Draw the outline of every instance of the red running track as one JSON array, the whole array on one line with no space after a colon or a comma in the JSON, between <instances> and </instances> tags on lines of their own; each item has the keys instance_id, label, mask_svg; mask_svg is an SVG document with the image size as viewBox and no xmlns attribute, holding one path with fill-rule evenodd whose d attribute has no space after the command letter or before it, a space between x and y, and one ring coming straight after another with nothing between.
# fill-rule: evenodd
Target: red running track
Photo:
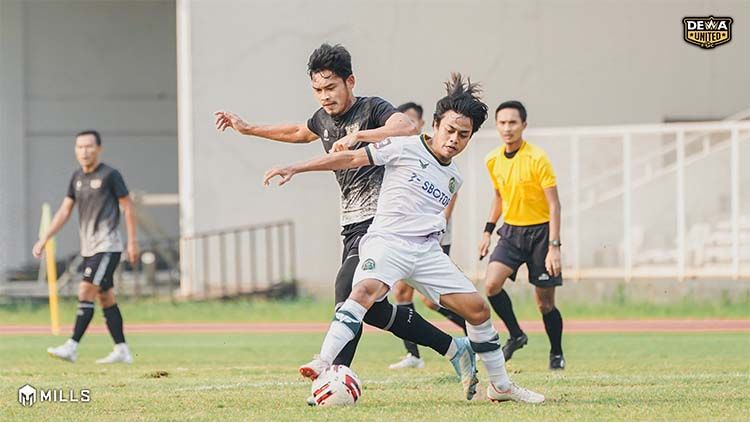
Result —
<instances>
[{"instance_id":1,"label":"red running track","mask_svg":"<svg viewBox=\"0 0 750 423\"><path fill-rule=\"evenodd\" d=\"M662 320L564 320L566 333L622 333L645 332L658 333L681 332L750 332L750 319L742 320L677 320L666 319ZM324 333L328 327L328 323L251 323L159 323L125 324L125 333ZM0 335L43 335L51 333L48 325L0 325ZM520 322L525 331L531 333L540 333L545 331L540 318L536 321L524 321ZM456 330L456 326L447 321L432 321L432 323L444 330ZM107 333L106 327L102 325L91 325L87 333ZM61 328L63 334L71 332L72 327L68 325ZM366 331L378 331L378 329L365 325ZM495 321L496 327L503 328L502 322Z\"/></svg>"}]
</instances>

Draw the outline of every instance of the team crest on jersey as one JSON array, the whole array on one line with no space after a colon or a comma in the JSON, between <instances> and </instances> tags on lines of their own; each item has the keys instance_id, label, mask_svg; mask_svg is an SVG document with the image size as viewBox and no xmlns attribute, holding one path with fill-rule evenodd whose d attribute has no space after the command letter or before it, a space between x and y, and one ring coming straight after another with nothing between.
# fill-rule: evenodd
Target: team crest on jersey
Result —
<instances>
[{"instance_id":1,"label":"team crest on jersey","mask_svg":"<svg viewBox=\"0 0 750 423\"><path fill-rule=\"evenodd\" d=\"M96 189L100 188L102 184L102 180L100 179L94 179L90 181L90 186L92 189Z\"/></svg>"},{"instance_id":2,"label":"team crest on jersey","mask_svg":"<svg viewBox=\"0 0 750 423\"><path fill-rule=\"evenodd\" d=\"M449 190L451 194L455 194L456 188L456 179L453 177L452 176L449 182Z\"/></svg>"},{"instance_id":3,"label":"team crest on jersey","mask_svg":"<svg viewBox=\"0 0 750 423\"><path fill-rule=\"evenodd\" d=\"M349 125L345 128L347 136L360 130L360 126L359 122L355 122L355 123Z\"/></svg>"},{"instance_id":4,"label":"team crest on jersey","mask_svg":"<svg viewBox=\"0 0 750 423\"><path fill-rule=\"evenodd\" d=\"M81 190L82 186L82 182L81 180L77 180L76 183L76 190L79 191Z\"/></svg>"},{"instance_id":5,"label":"team crest on jersey","mask_svg":"<svg viewBox=\"0 0 750 423\"><path fill-rule=\"evenodd\" d=\"M371 271L375 269L375 261L372 259L368 259L363 262L362 269L364 271Z\"/></svg>"},{"instance_id":6,"label":"team crest on jersey","mask_svg":"<svg viewBox=\"0 0 750 423\"><path fill-rule=\"evenodd\" d=\"M323 136L323 140L325 141L329 141L330 139L329 133L328 129L324 129Z\"/></svg>"}]
</instances>

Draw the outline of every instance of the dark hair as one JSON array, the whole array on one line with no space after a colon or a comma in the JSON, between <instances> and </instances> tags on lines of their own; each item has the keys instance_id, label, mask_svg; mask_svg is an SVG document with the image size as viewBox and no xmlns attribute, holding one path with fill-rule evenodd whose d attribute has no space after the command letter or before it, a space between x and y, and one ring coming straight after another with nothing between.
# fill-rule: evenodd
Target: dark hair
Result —
<instances>
[{"instance_id":1,"label":"dark hair","mask_svg":"<svg viewBox=\"0 0 750 423\"><path fill-rule=\"evenodd\" d=\"M98 131L90 129L89 130L85 130L80 132L76 134L76 138L87 135L93 135L95 138L97 146L101 146L101 137Z\"/></svg>"},{"instance_id":2,"label":"dark hair","mask_svg":"<svg viewBox=\"0 0 750 423\"><path fill-rule=\"evenodd\" d=\"M512 100L510 101L506 101L501 103L496 109L495 114L495 118L498 112L503 109L509 108L516 109L520 116L522 122L526 122L527 118L527 113L526 109L520 101Z\"/></svg>"},{"instance_id":3,"label":"dark hair","mask_svg":"<svg viewBox=\"0 0 750 423\"><path fill-rule=\"evenodd\" d=\"M488 108L480 99L481 90L479 84L471 82L469 77L465 84L460 73L452 73L449 81L445 83L448 94L437 102L435 112L433 117L436 124L439 124L444 114L450 110L470 118L472 122L472 134L478 130L487 118Z\"/></svg>"},{"instance_id":4,"label":"dark hair","mask_svg":"<svg viewBox=\"0 0 750 423\"><path fill-rule=\"evenodd\" d=\"M414 102L408 102L398 106L397 110L402 113L407 111L408 110L412 109L416 111L419 117L419 119L422 119L423 115L423 107L420 105Z\"/></svg>"},{"instance_id":5,"label":"dark hair","mask_svg":"<svg viewBox=\"0 0 750 423\"><path fill-rule=\"evenodd\" d=\"M352 74L351 56L345 47L339 44L332 46L324 42L320 47L313 51L309 58L308 65L308 73L311 78L313 74L327 70L345 80Z\"/></svg>"}]
</instances>

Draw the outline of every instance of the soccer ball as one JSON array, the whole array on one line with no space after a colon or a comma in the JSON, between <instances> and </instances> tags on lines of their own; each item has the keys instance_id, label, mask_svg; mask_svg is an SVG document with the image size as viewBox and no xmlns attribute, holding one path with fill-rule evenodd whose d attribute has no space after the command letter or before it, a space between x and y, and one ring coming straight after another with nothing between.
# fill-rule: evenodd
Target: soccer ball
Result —
<instances>
[{"instance_id":1,"label":"soccer ball","mask_svg":"<svg viewBox=\"0 0 750 423\"><path fill-rule=\"evenodd\" d=\"M315 380L312 385L312 395L315 401L318 406L350 406L355 404L362 394L361 383L356 374L348 367L341 365L333 365L322 372Z\"/></svg>"}]
</instances>

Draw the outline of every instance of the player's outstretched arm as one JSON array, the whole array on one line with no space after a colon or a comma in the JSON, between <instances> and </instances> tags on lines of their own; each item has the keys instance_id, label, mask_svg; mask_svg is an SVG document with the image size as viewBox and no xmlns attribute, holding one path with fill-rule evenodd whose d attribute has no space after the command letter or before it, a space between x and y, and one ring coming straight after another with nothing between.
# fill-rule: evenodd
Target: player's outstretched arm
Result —
<instances>
[{"instance_id":1,"label":"player's outstretched arm","mask_svg":"<svg viewBox=\"0 0 750 423\"><path fill-rule=\"evenodd\" d=\"M556 186L543 189L550 213L549 234L549 239L560 241L561 209L558 192ZM556 276L560 274L561 270L561 258L560 245L556 246L550 245L547 256L545 260L545 264L548 271L552 276Z\"/></svg>"},{"instance_id":2,"label":"player's outstretched arm","mask_svg":"<svg viewBox=\"0 0 750 423\"><path fill-rule=\"evenodd\" d=\"M136 233L136 214L135 207L129 196L125 196L118 199L119 203L124 215L128 237L127 250L129 262L133 265L137 263L139 256L139 248Z\"/></svg>"},{"instance_id":3,"label":"player's outstretched arm","mask_svg":"<svg viewBox=\"0 0 750 423\"><path fill-rule=\"evenodd\" d=\"M502 212L502 198L500 194L497 190L493 190L494 196L487 222L488 226L493 226L491 229L486 227L483 233L483 237L479 247L479 255L481 260L488 254L490 245L492 232L494 229L494 225L499 219ZM487 229L490 229L488 232Z\"/></svg>"},{"instance_id":4,"label":"player's outstretched arm","mask_svg":"<svg viewBox=\"0 0 750 423\"><path fill-rule=\"evenodd\" d=\"M359 142L371 142L369 143L379 142L389 137L418 135L419 131L409 117L403 113L398 112L389 117L384 126L377 128L359 131L350 134L338 140L332 147L332 151L336 152L347 150L355 146Z\"/></svg>"},{"instance_id":5,"label":"player's outstretched arm","mask_svg":"<svg viewBox=\"0 0 750 423\"><path fill-rule=\"evenodd\" d=\"M279 186L283 185L289 181L295 174L314 171L336 170L356 168L372 164L366 148L352 151L345 151L316 158L308 161L285 167L279 167L273 168L265 173L263 181L264 185L269 185L271 179L275 176L280 176L281 180Z\"/></svg>"},{"instance_id":6,"label":"player's outstretched arm","mask_svg":"<svg viewBox=\"0 0 750 423\"><path fill-rule=\"evenodd\" d=\"M51 238L62 228L69 218L75 203L73 199L69 197L65 197L60 207L55 214L46 232L38 240L33 247L32 253L35 258L40 258L44 247L47 242Z\"/></svg>"},{"instance_id":7,"label":"player's outstretched arm","mask_svg":"<svg viewBox=\"0 0 750 423\"><path fill-rule=\"evenodd\" d=\"M308 129L306 124L253 125L248 123L236 114L226 111L218 111L214 113L216 117L216 126L218 131L222 132L229 128L234 130L243 135L255 136L281 142L294 143L308 143L315 140L319 137Z\"/></svg>"}]
</instances>

